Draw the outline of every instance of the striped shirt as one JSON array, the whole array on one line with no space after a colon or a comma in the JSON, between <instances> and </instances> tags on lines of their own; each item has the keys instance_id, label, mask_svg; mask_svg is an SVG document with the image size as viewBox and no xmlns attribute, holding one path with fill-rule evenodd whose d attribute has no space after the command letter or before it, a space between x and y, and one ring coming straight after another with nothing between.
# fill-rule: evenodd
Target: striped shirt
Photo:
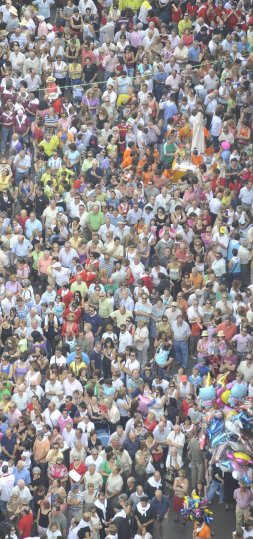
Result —
<instances>
[{"instance_id":1,"label":"striped shirt","mask_svg":"<svg viewBox=\"0 0 253 539\"><path fill-rule=\"evenodd\" d=\"M71 490L68 494L67 499L67 503L72 512L77 512L81 510L83 510L84 497L84 492L80 492L79 490ZM74 501L78 501L78 504L76 504L72 505L73 500Z\"/></svg>"}]
</instances>

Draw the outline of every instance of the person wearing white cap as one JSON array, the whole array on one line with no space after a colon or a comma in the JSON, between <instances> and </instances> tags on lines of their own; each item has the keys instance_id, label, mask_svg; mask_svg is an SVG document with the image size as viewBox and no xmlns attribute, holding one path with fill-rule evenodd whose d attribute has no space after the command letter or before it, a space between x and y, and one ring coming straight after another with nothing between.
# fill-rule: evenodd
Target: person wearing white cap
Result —
<instances>
[{"instance_id":1,"label":"person wearing white cap","mask_svg":"<svg viewBox=\"0 0 253 539\"><path fill-rule=\"evenodd\" d=\"M52 277L54 278L57 285L59 287L63 286L64 284L68 284L70 276L70 269L66 268L61 266L60 262L57 262L52 265Z\"/></svg>"}]
</instances>

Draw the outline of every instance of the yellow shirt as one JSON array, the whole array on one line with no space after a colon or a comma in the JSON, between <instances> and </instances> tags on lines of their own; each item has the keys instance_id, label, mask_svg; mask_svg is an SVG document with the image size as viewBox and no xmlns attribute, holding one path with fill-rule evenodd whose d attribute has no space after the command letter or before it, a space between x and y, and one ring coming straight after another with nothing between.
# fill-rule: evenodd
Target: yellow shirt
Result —
<instances>
[{"instance_id":1,"label":"yellow shirt","mask_svg":"<svg viewBox=\"0 0 253 539\"><path fill-rule=\"evenodd\" d=\"M51 141L45 141L47 140L42 141L39 145L39 148L43 148L45 154L49 157L51 157L56 148L59 146L59 140L57 136L53 136L50 140Z\"/></svg>"},{"instance_id":2,"label":"yellow shirt","mask_svg":"<svg viewBox=\"0 0 253 539\"><path fill-rule=\"evenodd\" d=\"M1 192L8 187L9 187L10 177L9 175L5 177L4 178L1 174L0 176L0 190Z\"/></svg>"},{"instance_id":3,"label":"yellow shirt","mask_svg":"<svg viewBox=\"0 0 253 539\"><path fill-rule=\"evenodd\" d=\"M179 21L178 26L178 31L180 38L183 34L185 29L191 29L192 27L192 21L190 20L185 20L183 19Z\"/></svg>"},{"instance_id":4,"label":"yellow shirt","mask_svg":"<svg viewBox=\"0 0 253 539\"><path fill-rule=\"evenodd\" d=\"M87 294L88 290L87 286L85 282L83 282L80 284L76 283L78 282L73 282L70 288L70 289L73 294L77 291L79 291L82 297L85 297Z\"/></svg>"},{"instance_id":5,"label":"yellow shirt","mask_svg":"<svg viewBox=\"0 0 253 539\"><path fill-rule=\"evenodd\" d=\"M77 63L79 64L73 65L74 64L69 64L69 76L71 80L76 80L81 78L82 71L82 67L81 64Z\"/></svg>"}]
</instances>

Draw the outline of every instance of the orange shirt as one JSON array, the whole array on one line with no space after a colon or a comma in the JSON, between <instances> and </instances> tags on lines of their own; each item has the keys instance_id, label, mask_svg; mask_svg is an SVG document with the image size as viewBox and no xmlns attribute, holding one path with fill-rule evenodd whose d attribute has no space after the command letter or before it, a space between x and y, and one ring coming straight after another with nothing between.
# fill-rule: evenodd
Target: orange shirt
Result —
<instances>
[{"instance_id":1,"label":"orange shirt","mask_svg":"<svg viewBox=\"0 0 253 539\"><path fill-rule=\"evenodd\" d=\"M216 329L217 333L220 331L223 331L225 336L225 340L228 342L230 342L233 336L237 333L236 326L235 324L231 324L227 325L223 322L222 323L218 325Z\"/></svg>"},{"instance_id":2,"label":"orange shirt","mask_svg":"<svg viewBox=\"0 0 253 539\"><path fill-rule=\"evenodd\" d=\"M201 155L196 155L192 154L191 157L191 161L194 165L198 166L203 163L203 159Z\"/></svg>"},{"instance_id":3,"label":"orange shirt","mask_svg":"<svg viewBox=\"0 0 253 539\"><path fill-rule=\"evenodd\" d=\"M198 531L196 537L203 539L210 539L211 535L210 528L206 525L208 524L203 524L202 528ZM194 527L194 529L197 530L197 526L195 522Z\"/></svg>"},{"instance_id":4,"label":"orange shirt","mask_svg":"<svg viewBox=\"0 0 253 539\"><path fill-rule=\"evenodd\" d=\"M123 169L127 167L131 166L132 162L132 157L130 157L130 154L126 159L125 158L121 164L121 166Z\"/></svg>"},{"instance_id":5,"label":"orange shirt","mask_svg":"<svg viewBox=\"0 0 253 539\"><path fill-rule=\"evenodd\" d=\"M191 272L190 277L190 278L192 282L195 289L197 288L201 288L203 284L203 278L201 274L193 275Z\"/></svg>"}]
</instances>

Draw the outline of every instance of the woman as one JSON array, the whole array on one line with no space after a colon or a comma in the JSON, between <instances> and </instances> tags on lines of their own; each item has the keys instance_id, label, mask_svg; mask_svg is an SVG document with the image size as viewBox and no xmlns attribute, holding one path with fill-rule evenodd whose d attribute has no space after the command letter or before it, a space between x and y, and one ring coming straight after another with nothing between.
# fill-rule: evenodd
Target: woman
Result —
<instances>
[{"instance_id":1,"label":"woman","mask_svg":"<svg viewBox=\"0 0 253 539\"><path fill-rule=\"evenodd\" d=\"M19 495L16 491L11 494L9 501L7 503L7 509L8 517L11 523L15 525L16 525L21 514L22 508L22 501Z\"/></svg>"},{"instance_id":2,"label":"woman","mask_svg":"<svg viewBox=\"0 0 253 539\"><path fill-rule=\"evenodd\" d=\"M190 440L193 436L196 431L195 429L195 425L192 422L190 417L188 416L186 417L185 417L182 424L181 425L181 430L182 432L185 436L185 449L189 448L188 447L188 444Z\"/></svg>"},{"instance_id":3,"label":"woman","mask_svg":"<svg viewBox=\"0 0 253 539\"><path fill-rule=\"evenodd\" d=\"M79 329L77 324L75 321L75 316L73 313L69 313L66 318L66 321L63 322L61 333L64 338L66 338L67 334L68 336L72 336L77 338L79 334Z\"/></svg>"},{"instance_id":4,"label":"woman","mask_svg":"<svg viewBox=\"0 0 253 539\"><path fill-rule=\"evenodd\" d=\"M79 482L80 485L82 485L84 481L84 475L86 471L86 467L83 461L82 462L79 456L75 456L73 457L73 461L70 465L70 471L74 470L75 471L81 476L81 478ZM73 482L71 479L71 483Z\"/></svg>"},{"instance_id":5,"label":"woman","mask_svg":"<svg viewBox=\"0 0 253 539\"><path fill-rule=\"evenodd\" d=\"M179 418L180 412L177 401L174 397L170 397L169 399L165 413L165 415L168 421L172 421L170 422L174 425L179 423Z\"/></svg>"},{"instance_id":6,"label":"woman","mask_svg":"<svg viewBox=\"0 0 253 539\"><path fill-rule=\"evenodd\" d=\"M161 299L159 298L156 303L157 304L153 305L150 319L150 328L149 326L150 333L150 337L154 339L157 337L157 324L162 321L162 318L164 314L166 308L163 304Z\"/></svg>"},{"instance_id":7,"label":"woman","mask_svg":"<svg viewBox=\"0 0 253 539\"><path fill-rule=\"evenodd\" d=\"M34 184L31 180L29 176L25 176L20 182L18 186L18 196L20 197L24 194L28 196L30 200L33 200L34 198Z\"/></svg>"},{"instance_id":8,"label":"woman","mask_svg":"<svg viewBox=\"0 0 253 539\"><path fill-rule=\"evenodd\" d=\"M25 380L28 386L36 386L41 384L42 378L39 365L38 364L36 361L31 361L29 364L29 369L25 376Z\"/></svg>"},{"instance_id":9,"label":"woman","mask_svg":"<svg viewBox=\"0 0 253 539\"><path fill-rule=\"evenodd\" d=\"M135 456L135 466L136 484L144 485L146 481L147 477L147 467L149 463L152 459L150 453L148 449L145 441L141 441L140 443L140 447L136 453ZM150 468L151 472L152 474L152 468Z\"/></svg>"},{"instance_id":10,"label":"woman","mask_svg":"<svg viewBox=\"0 0 253 539\"><path fill-rule=\"evenodd\" d=\"M39 536L46 534L49 526L50 525L51 511L50 505L48 501L49 500L44 499L41 503L38 511L37 518L37 528Z\"/></svg>"},{"instance_id":11,"label":"woman","mask_svg":"<svg viewBox=\"0 0 253 539\"><path fill-rule=\"evenodd\" d=\"M8 338L12 337L13 333L13 328L10 322L7 318L4 318L0 327L0 338L1 350L3 353L4 346Z\"/></svg>"},{"instance_id":12,"label":"woman","mask_svg":"<svg viewBox=\"0 0 253 539\"><path fill-rule=\"evenodd\" d=\"M114 455L113 452L111 452L107 454L105 459L102 463L99 472L102 476L103 480L103 485L106 486L107 481L114 468L115 464L115 460L116 460Z\"/></svg>"},{"instance_id":13,"label":"woman","mask_svg":"<svg viewBox=\"0 0 253 539\"><path fill-rule=\"evenodd\" d=\"M203 307L203 315L202 322L204 327L207 328L210 323L210 322L213 317L214 311L214 307L210 299L207 299L206 302ZM202 336L203 334L205 332L202 332Z\"/></svg>"},{"instance_id":14,"label":"woman","mask_svg":"<svg viewBox=\"0 0 253 539\"><path fill-rule=\"evenodd\" d=\"M97 437L97 433L96 430L92 430L89 437L88 444L87 453L91 455L92 449L97 449L97 450L99 454L102 450L102 444L101 440Z\"/></svg>"},{"instance_id":15,"label":"woman","mask_svg":"<svg viewBox=\"0 0 253 539\"><path fill-rule=\"evenodd\" d=\"M20 377L25 377L28 372L29 368L29 364L28 360L21 356L20 359L16 360L13 366L13 377L15 382L15 384Z\"/></svg>"},{"instance_id":16,"label":"woman","mask_svg":"<svg viewBox=\"0 0 253 539\"><path fill-rule=\"evenodd\" d=\"M157 212L155 215L155 223L157 228L156 229L156 233L158 241L160 237L159 234L161 230L162 230L168 219L165 212L164 208L161 206L162 207L158 207Z\"/></svg>"},{"instance_id":17,"label":"woman","mask_svg":"<svg viewBox=\"0 0 253 539\"><path fill-rule=\"evenodd\" d=\"M51 482L55 479L59 479L61 483L62 486L65 487L68 479L68 471L66 467L63 463L63 459L61 458L56 458L56 463L51 465L48 471L48 476Z\"/></svg>"},{"instance_id":18,"label":"woman","mask_svg":"<svg viewBox=\"0 0 253 539\"><path fill-rule=\"evenodd\" d=\"M93 87L89 89L88 89L83 99L83 104L84 106L87 110L89 114L91 121L95 121L96 119L97 110L100 105L100 100L94 88Z\"/></svg>"},{"instance_id":19,"label":"woman","mask_svg":"<svg viewBox=\"0 0 253 539\"><path fill-rule=\"evenodd\" d=\"M161 418L164 414L164 408L166 401L166 395L164 395L163 389L160 385L156 388L155 397L155 402L149 408L149 410L155 413L155 415L156 421L160 421Z\"/></svg>"},{"instance_id":20,"label":"woman","mask_svg":"<svg viewBox=\"0 0 253 539\"><path fill-rule=\"evenodd\" d=\"M116 350L114 346L113 342L111 338L106 338L102 350L102 366L104 378L109 378L112 376L111 365L112 361L116 359Z\"/></svg>"},{"instance_id":21,"label":"woman","mask_svg":"<svg viewBox=\"0 0 253 539\"><path fill-rule=\"evenodd\" d=\"M66 500L67 495L65 490L61 484L61 480L59 479L54 479L51 484L48 491L46 498L49 502L51 507L56 503L58 498L60 497Z\"/></svg>"},{"instance_id":22,"label":"woman","mask_svg":"<svg viewBox=\"0 0 253 539\"><path fill-rule=\"evenodd\" d=\"M177 515L174 519L175 523L180 521L180 512L183 508L184 502L184 497L187 496L188 492L189 484L188 480L185 476L185 472L182 468L178 473L178 477L174 479L173 489L174 495L173 504L173 508ZM183 524L186 521L182 521Z\"/></svg>"},{"instance_id":23,"label":"woman","mask_svg":"<svg viewBox=\"0 0 253 539\"><path fill-rule=\"evenodd\" d=\"M128 45L127 45L124 50L123 56L124 64L124 68L126 69L128 77L133 77L134 73L135 65L135 55L133 49Z\"/></svg>"},{"instance_id":24,"label":"woman","mask_svg":"<svg viewBox=\"0 0 253 539\"><path fill-rule=\"evenodd\" d=\"M205 329L201 334L201 340L200 338L197 344L197 348L198 358L203 358L208 356L208 344L209 346L208 337L208 333Z\"/></svg>"},{"instance_id":25,"label":"woman","mask_svg":"<svg viewBox=\"0 0 253 539\"><path fill-rule=\"evenodd\" d=\"M100 428L104 428L106 424L105 414L102 413L100 407L98 403L98 400L96 396L92 396L88 405L87 409L90 420L92 421L97 429Z\"/></svg>"},{"instance_id":26,"label":"woman","mask_svg":"<svg viewBox=\"0 0 253 539\"><path fill-rule=\"evenodd\" d=\"M8 359L8 356L3 354L2 359L0 366L0 375L1 375L8 378L8 380L13 380L13 367Z\"/></svg>"}]
</instances>

